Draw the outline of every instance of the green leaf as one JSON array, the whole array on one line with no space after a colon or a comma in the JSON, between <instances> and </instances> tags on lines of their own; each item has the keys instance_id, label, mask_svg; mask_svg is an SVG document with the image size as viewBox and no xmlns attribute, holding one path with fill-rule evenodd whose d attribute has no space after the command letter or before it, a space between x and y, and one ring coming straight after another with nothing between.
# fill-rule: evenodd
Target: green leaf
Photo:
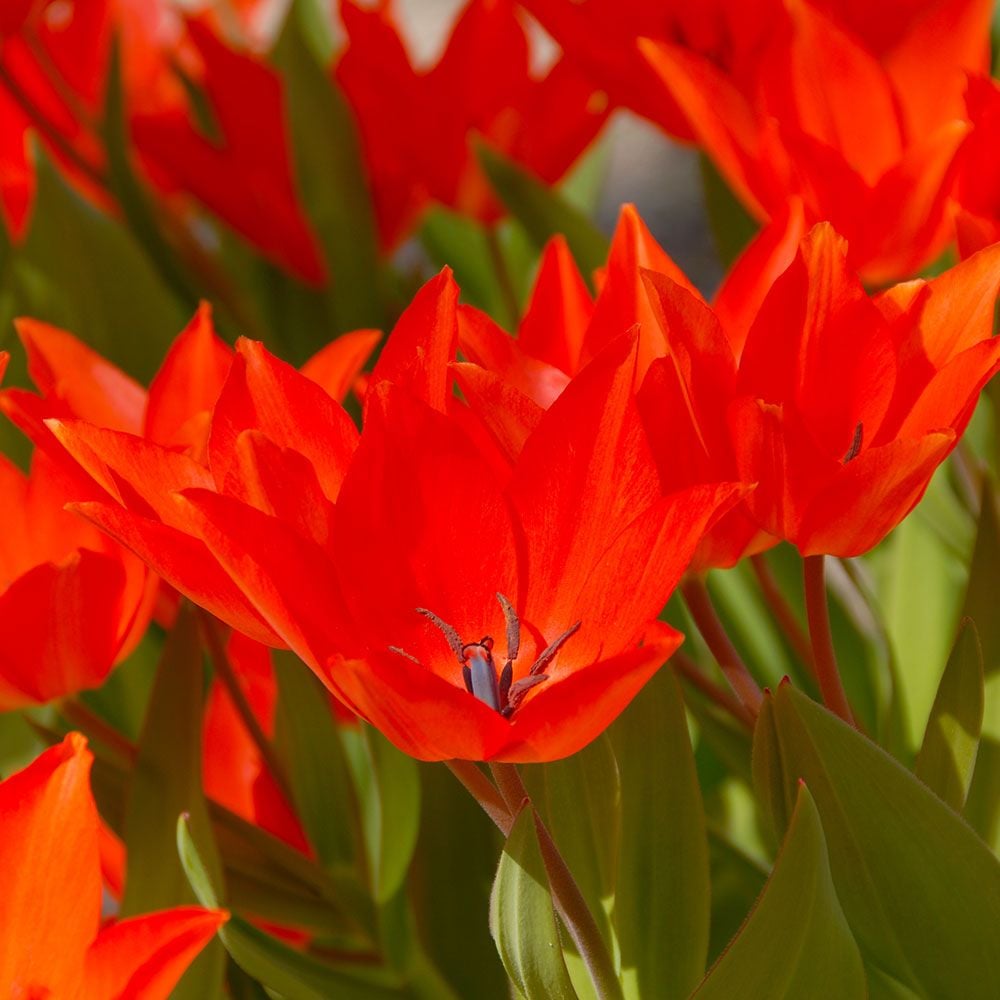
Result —
<instances>
[{"instance_id":1,"label":"green leaf","mask_svg":"<svg viewBox=\"0 0 1000 1000\"><path fill-rule=\"evenodd\" d=\"M31 228L25 242L13 251L13 308L17 314L30 315L65 328L145 382L155 372L167 348L189 316L180 301L172 295L135 240L118 221L101 212L69 189L40 148L35 151L38 185Z\"/></svg>"},{"instance_id":2,"label":"green leaf","mask_svg":"<svg viewBox=\"0 0 1000 1000\"><path fill-rule=\"evenodd\" d=\"M969 581L961 614L975 622L982 648L985 688L984 715L979 750L964 812L971 824L995 851L1000 851L1000 618L997 614L996 602L1000 589L1000 521L995 484L987 480L983 490L978 528L969 574Z\"/></svg>"},{"instance_id":3,"label":"green leaf","mask_svg":"<svg viewBox=\"0 0 1000 1000\"><path fill-rule=\"evenodd\" d=\"M543 803L541 814L579 888L602 934L609 954L615 955L617 942L612 920L620 845L621 801L618 766L610 740L603 734L581 751L563 760L540 765L537 769L541 787L540 794L531 796L534 804ZM575 954L565 956L577 992L582 996L592 991L590 976L581 958Z\"/></svg>"},{"instance_id":4,"label":"green leaf","mask_svg":"<svg viewBox=\"0 0 1000 1000\"><path fill-rule=\"evenodd\" d=\"M362 844L358 801L348 762L333 715L329 695L308 668L295 655L278 652L273 657L279 692L275 724L275 746L286 764L298 815L323 866L364 872L364 849Z\"/></svg>"},{"instance_id":5,"label":"green leaf","mask_svg":"<svg viewBox=\"0 0 1000 1000\"><path fill-rule=\"evenodd\" d=\"M366 724L343 729L342 735L351 765L360 802L363 828L370 873L372 896L377 903L385 903L395 895L407 872L418 838L420 823L420 775L415 761L397 749L376 730Z\"/></svg>"},{"instance_id":6,"label":"green leaf","mask_svg":"<svg viewBox=\"0 0 1000 1000\"><path fill-rule=\"evenodd\" d=\"M502 840L498 830L462 786L442 764L421 764L423 823L408 882L426 947L459 996L488 1000L509 1000L509 985L484 919ZM454 886L462 886L462 892L456 893Z\"/></svg>"},{"instance_id":7,"label":"green leaf","mask_svg":"<svg viewBox=\"0 0 1000 1000\"><path fill-rule=\"evenodd\" d=\"M565 963L548 880L538 842L533 809L529 805L519 813L502 853L490 902L490 928L505 968L519 993L528 1000L575 1000L576 996Z\"/></svg>"},{"instance_id":8,"label":"green leaf","mask_svg":"<svg viewBox=\"0 0 1000 1000\"><path fill-rule=\"evenodd\" d=\"M657 673L610 730L619 766L622 808L621 845L615 905L615 918L621 954L622 981L628 997L685 998L704 975L709 936L710 895L708 851L704 812L679 684L672 670L664 668Z\"/></svg>"},{"instance_id":9,"label":"green leaf","mask_svg":"<svg viewBox=\"0 0 1000 1000\"><path fill-rule=\"evenodd\" d=\"M539 249L553 236L560 232L564 235L581 271L587 278L606 261L609 245L607 238L596 228L590 220L564 198L514 162L481 142L476 148L478 159L496 193L507 209L521 224Z\"/></svg>"},{"instance_id":10,"label":"green leaf","mask_svg":"<svg viewBox=\"0 0 1000 1000\"><path fill-rule=\"evenodd\" d=\"M759 861L747 854L724 833L714 828L710 823L708 828L711 883L711 932L709 944L709 960L714 961L738 930L762 890L768 876L768 869Z\"/></svg>"},{"instance_id":11,"label":"green leaf","mask_svg":"<svg viewBox=\"0 0 1000 1000\"><path fill-rule=\"evenodd\" d=\"M332 329L315 330L312 351L324 345L333 333L367 327L383 327L385 319L379 288L380 267L374 215L359 143L348 103L317 58L304 33L311 12L300 1L290 12L272 57L283 78L299 189L302 203L319 238L330 274L326 295Z\"/></svg>"},{"instance_id":12,"label":"green leaf","mask_svg":"<svg viewBox=\"0 0 1000 1000\"><path fill-rule=\"evenodd\" d=\"M963 623L944 671L931 711L921 748L916 760L915 772L940 798L958 812L962 811L974 769L983 719L984 703L984 677L982 652L975 626L968 618Z\"/></svg>"},{"instance_id":13,"label":"green leaf","mask_svg":"<svg viewBox=\"0 0 1000 1000\"><path fill-rule=\"evenodd\" d=\"M773 730L758 752L779 754L782 762L768 771L784 775L786 801L794 794L793 783L800 778L806 782L820 812L837 893L865 962L921 996L993 1000L1000 977L1000 955L995 946L995 932L1000 923L1000 864L965 822L901 765L861 734L786 684L773 695Z\"/></svg>"},{"instance_id":14,"label":"green leaf","mask_svg":"<svg viewBox=\"0 0 1000 1000\"><path fill-rule=\"evenodd\" d=\"M831 875L823 829L816 807L805 785L800 783L798 797L784 843L762 893L742 928L693 995L702 1000L740 998L744 1000L780 1000L784 998L835 997L839 1000L860 1000L868 995L861 958L837 897Z\"/></svg>"},{"instance_id":15,"label":"green leaf","mask_svg":"<svg viewBox=\"0 0 1000 1000\"><path fill-rule=\"evenodd\" d=\"M437 205L425 213L420 232L420 239L435 265L452 267L461 290L464 301L486 312L506 329L513 329L519 318L519 311L512 310L512 294L504 288L499 275L500 266L506 270L506 262L490 247L490 237L482 225L470 218Z\"/></svg>"},{"instance_id":16,"label":"green leaf","mask_svg":"<svg viewBox=\"0 0 1000 1000\"><path fill-rule=\"evenodd\" d=\"M250 976L288 1000L320 1000L333 996L347 1000L378 1000L383 997L400 997L399 981L379 965L334 966L290 948L235 915L219 929L219 936L233 960ZM210 871L187 816L181 816L176 829L177 850L190 883L203 906L217 907L220 901L219 884Z\"/></svg>"},{"instance_id":17,"label":"green leaf","mask_svg":"<svg viewBox=\"0 0 1000 1000\"><path fill-rule=\"evenodd\" d=\"M203 664L193 606L183 601L165 644L138 745L128 796L124 824L124 839L128 861L121 915L126 917L193 902L191 889L176 850L176 817L185 812L205 847L201 854L205 876L216 886L222 886L221 863L216 852L201 784ZM213 997L221 994L224 965L222 950L210 946L194 963L173 995L180 997Z\"/></svg>"}]
</instances>

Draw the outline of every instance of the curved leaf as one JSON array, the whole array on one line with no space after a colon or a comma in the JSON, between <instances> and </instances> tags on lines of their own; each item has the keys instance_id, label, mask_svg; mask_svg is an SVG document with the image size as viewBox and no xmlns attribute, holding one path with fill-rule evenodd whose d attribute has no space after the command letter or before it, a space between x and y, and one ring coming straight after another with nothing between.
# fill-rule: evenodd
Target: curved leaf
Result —
<instances>
[{"instance_id":1,"label":"curved leaf","mask_svg":"<svg viewBox=\"0 0 1000 1000\"><path fill-rule=\"evenodd\" d=\"M795 793L791 785L798 778L805 780L816 803L824 829L837 894L867 967L895 980L919 996L993 1000L1000 977L1000 954L995 947L995 932L1000 923L1000 864L967 824L895 760L848 725L786 684L773 695L772 738L765 736L754 755L778 755L781 761L766 768L770 775L783 775L786 799Z\"/></svg>"},{"instance_id":2,"label":"curved leaf","mask_svg":"<svg viewBox=\"0 0 1000 1000\"><path fill-rule=\"evenodd\" d=\"M562 947L547 876L538 842L533 808L526 806L518 815L502 854L490 902L490 927L504 966L520 994L529 1000L577 1000L562 954Z\"/></svg>"},{"instance_id":3,"label":"curved leaf","mask_svg":"<svg viewBox=\"0 0 1000 1000\"><path fill-rule=\"evenodd\" d=\"M805 785L800 783L797 800L784 843L762 893L743 926L693 995L701 1000L740 998L747 1000L777 1000L810 997L835 997L842 1000L867 997L867 988L862 961L834 890L823 830L816 807Z\"/></svg>"},{"instance_id":4,"label":"curved leaf","mask_svg":"<svg viewBox=\"0 0 1000 1000\"><path fill-rule=\"evenodd\" d=\"M963 808L975 765L983 719L985 687L982 651L975 626L968 618L963 623L941 679L915 766L915 772L940 798L959 813Z\"/></svg>"},{"instance_id":5,"label":"curved leaf","mask_svg":"<svg viewBox=\"0 0 1000 1000\"><path fill-rule=\"evenodd\" d=\"M710 911L709 861L704 811L679 683L671 669L660 669L610 731L621 771L622 825L615 917L621 952L622 980L628 997L685 998L703 975L707 957Z\"/></svg>"}]
</instances>

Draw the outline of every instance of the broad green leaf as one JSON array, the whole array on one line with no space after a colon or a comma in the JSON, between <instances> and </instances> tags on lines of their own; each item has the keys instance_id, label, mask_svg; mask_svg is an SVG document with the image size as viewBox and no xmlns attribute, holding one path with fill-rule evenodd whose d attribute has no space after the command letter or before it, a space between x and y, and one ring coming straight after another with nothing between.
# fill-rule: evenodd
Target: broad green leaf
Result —
<instances>
[{"instance_id":1,"label":"broad green leaf","mask_svg":"<svg viewBox=\"0 0 1000 1000\"><path fill-rule=\"evenodd\" d=\"M562 760L541 765L537 769L542 791L533 800L544 820L601 931L609 954L615 956L617 949L612 917L619 860L621 819L621 802L618 766L610 740L603 734L580 752ZM585 965L577 954L565 956L577 993L582 997L591 992L591 980Z\"/></svg>"},{"instance_id":2,"label":"broad green leaf","mask_svg":"<svg viewBox=\"0 0 1000 1000\"><path fill-rule=\"evenodd\" d=\"M709 936L710 895L708 851L704 812L679 684L671 669L660 669L611 729L611 737L618 761L621 787L622 821L615 913L621 958L622 980L627 997L666 999L687 996L704 974Z\"/></svg>"},{"instance_id":3,"label":"broad green leaf","mask_svg":"<svg viewBox=\"0 0 1000 1000\"><path fill-rule=\"evenodd\" d=\"M817 810L806 786L800 783L798 797L784 843L762 893L744 925L692 996L705 1000L732 1000L774 1000L827 997L839 1000L862 1000L867 997L866 980L861 958L834 889L823 830Z\"/></svg>"},{"instance_id":4,"label":"broad green leaf","mask_svg":"<svg viewBox=\"0 0 1000 1000\"><path fill-rule=\"evenodd\" d=\"M385 319L380 299L378 247L374 216L359 144L349 106L303 34L308 12L297 2L287 19L272 57L283 78L301 202L319 238L330 274L326 295L332 329L314 331L313 351L324 345L333 333L367 327L382 327Z\"/></svg>"},{"instance_id":5,"label":"broad green leaf","mask_svg":"<svg viewBox=\"0 0 1000 1000\"><path fill-rule=\"evenodd\" d=\"M308 668L292 654L276 653L273 658L279 693L275 724L275 745L285 763L299 816L320 861L327 867L338 867L363 873L364 856L358 802L349 766L333 715L329 695Z\"/></svg>"},{"instance_id":6,"label":"broad green leaf","mask_svg":"<svg viewBox=\"0 0 1000 1000\"><path fill-rule=\"evenodd\" d=\"M322 1000L329 997L364 1000L401 996L399 981L377 964L331 965L291 948L235 915L219 929L219 936L233 960L250 976L288 1000ZM190 883L201 905L214 908L220 904L220 884L210 873L204 858L202 843L193 833L187 817L181 816L176 828L177 850Z\"/></svg>"},{"instance_id":7,"label":"broad green leaf","mask_svg":"<svg viewBox=\"0 0 1000 1000\"><path fill-rule=\"evenodd\" d=\"M1000 977L1000 955L995 946L995 932L1000 923L1000 863L959 816L878 746L788 685L782 685L773 697L773 729L759 753L778 753L785 782L785 801L793 797L795 780L804 779L817 805L827 840L831 868L838 896L865 962L921 996L993 1000ZM776 764L769 773L780 773Z\"/></svg>"},{"instance_id":8,"label":"broad green leaf","mask_svg":"<svg viewBox=\"0 0 1000 1000\"><path fill-rule=\"evenodd\" d=\"M945 669L930 714L922 745L916 760L915 772L940 798L958 812L962 812L975 764L984 711L984 681L982 652L975 626L969 619L962 626Z\"/></svg>"},{"instance_id":9,"label":"broad green leaf","mask_svg":"<svg viewBox=\"0 0 1000 1000\"><path fill-rule=\"evenodd\" d=\"M36 150L38 186L32 222L26 241L13 251L12 282L15 313L35 317L67 329L141 380L148 380L158 366L167 348L190 316L184 305L170 292L132 235L115 219L86 202L67 186L41 150Z\"/></svg>"},{"instance_id":10,"label":"broad green leaf","mask_svg":"<svg viewBox=\"0 0 1000 1000\"><path fill-rule=\"evenodd\" d=\"M548 881L538 842L533 809L528 805L518 816L502 853L490 902L490 927L502 961L519 994L528 1000L575 1000L576 996L565 963Z\"/></svg>"},{"instance_id":11,"label":"broad green leaf","mask_svg":"<svg viewBox=\"0 0 1000 1000\"><path fill-rule=\"evenodd\" d=\"M966 805L965 814L972 825L995 851L1000 851L1000 617L997 613L997 598L1000 593L1000 521L995 484L987 480L983 490L978 528L969 574L969 580L961 615L971 619L976 625L982 649L985 686L985 698L981 740Z\"/></svg>"},{"instance_id":12,"label":"broad green leaf","mask_svg":"<svg viewBox=\"0 0 1000 1000\"><path fill-rule=\"evenodd\" d=\"M589 278L593 271L605 264L609 245L607 238L580 212L561 196L514 162L481 142L476 148L479 161L496 193L507 209L521 224L540 250L552 236L560 232L564 235L576 261L585 277Z\"/></svg>"},{"instance_id":13,"label":"broad green leaf","mask_svg":"<svg viewBox=\"0 0 1000 1000\"><path fill-rule=\"evenodd\" d=\"M378 731L367 725L345 727L341 734L345 744L359 798L369 867L372 897L378 903L385 903L395 895L405 877L416 845L420 824L420 775L415 761L395 748Z\"/></svg>"},{"instance_id":14,"label":"broad green leaf","mask_svg":"<svg viewBox=\"0 0 1000 1000\"><path fill-rule=\"evenodd\" d=\"M201 853L203 867L214 885L222 885L221 864L216 852L201 784L202 738L203 662L194 609L183 601L165 644L137 749L124 818L124 839L128 861L121 915L126 917L193 902L191 889L176 850L176 817L185 812L205 847ZM175 997L205 998L220 995L224 966L222 951L211 945L193 964L175 991Z\"/></svg>"},{"instance_id":15,"label":"broad green leaf","mask_svg":"<svg viewBox=\"0 0 1000 1000\"><path fill-rule=\"evenodd\" d=\"M965 564L942 536L938 518L918 516L933 499L939 506L947 503L950 491L942 468L932 483L927 495L913 517L907 518L878 551L880 603L886 628L904 683L899 686L896 696L903 699L906 722L906 745L911 748L919 746L940 679L941 664L946 661L960 603Z\"/></svg>"},{"instance_id":16,"label":"broad green leaf","mask_svg":"<svg viewBox=\"0 0 1000 1000\"><path fill-rule=\"evenodd\" d=\"M422 791L422 819L420 837L407 883L421 924L422 937L431 956L459 995L484 1000L509 1000L509 984L489 933L487 914L491 886L502 841L498 830L454 776L440 763L421 765Z\"/></svg>"}]
</instances>

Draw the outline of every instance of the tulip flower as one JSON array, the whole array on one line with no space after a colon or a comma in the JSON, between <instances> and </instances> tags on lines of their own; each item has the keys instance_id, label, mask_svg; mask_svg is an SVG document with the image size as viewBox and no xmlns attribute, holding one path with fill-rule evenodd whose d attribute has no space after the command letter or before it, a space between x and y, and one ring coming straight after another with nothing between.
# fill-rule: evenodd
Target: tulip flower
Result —
<instances>
[{"instance_id":1,"label":"tulip flower","mask_svg":"<svg viewBox=\"0 0 1000 1000\"><path fill-rule=\"evenodd\" d=\"M5 929L0 954L0 990L12 997L122 998L140 995L151 1000L168 997L178 979L228 916L223 912L188 906L106 923L101 923L101 873L98 817L88 782L92 758L83 737L72 732L61 744L46 751L29 766L0 783L0 859L4 888L0 904L0 925Z\"/></svg>"},{"instance_id":2,"label":"tulip flower","mask_svg":"<svg viewBox=\"0 0 1000 1000\"><path fill-rule=\"evenodd\" d=\"M992 336L994 302L1000 285L1000 246L988 248L933 280L904 283L870 299L849 267L847 248L828 224L811 230L792 265L775 283L751 329L741 358L729 420L740 474L758 485L746 498L751 512L766 531L795 543L803 554L855 556L877 544L919 501L935 469L951 451L968 422L980 390L1000 366L1000 341Z\"/></svg>"},{"instance_id":3,"label":"tulip flower","mask_svg":"<svg viewBox=\"0 0 1000 1000\"><path fill-rule=\"evenodd\" d=\"M415 69L402 41L391 0L381 0L374 8L343 0L339 10L350 42L335 66L336 80L345 92L357 119L383 245L391 250L413 229L424 209L434 201L484 221L494 221L502 212L477 164L470 142L475 134L549 183L559 180L599 131L606 118L606 102L567 62L559 61L539 78L530 72L527 39L511 0L471 0L464 7L439 60L425 72Z\"/></svg>"},{"instance_id":4,"label":"tulip flower","mask_svg":"<svg viewBox=\"0 0 1000 1000\"><path fill-rule=\"evenodd\" d=\"M968 129L963 101L967 73L984 73L988 70L991 4L986 0L927 0L875 16L867 6L812 0L734 4L666 5L665 9L595 0L579 6L552 0L533 0L526 4L563 46L613 97L680 137L692 137L703 147L749 210L763 221L781 212L790 196L802 199L809 223L829 220L850 242L853 263L867 282L879 283L909 275L941 252L952 236L948 205L957 151Z\"/></svg>"},{"instance_id":5,"label":"tulip flower","mask_svg":"<svg viewBox=\"0 0 1000 1000\"><path fill-rule=\"evenodd\" d=\"M63 510L78 483L42 452L36 452L28 475L0 455L0 493L5 529L0 546L0 711L41 703L101 685L114 665L128 655L145 630L152 608L153 589L145 565L88 524ZM0 356L0 373L6 364L6 354Z\"/></svg>"},{"instance_id":6,"label":"tulip flower","mask_svg":"<svg viewBox=\"0 0 1000 1000\"><path fill-rule=\"evenodd\" d=\"M634 400L635 338L619 338L575 378L527 437L518 458L502 476L452 409L446 387L417 361L406 367L405 339L389 344L372 380L361 444L347 471L327 530L325 522L310 523L294 510L269 513L207 489L184 490L204 541L265 618L345 702L408 753L424 759L546 760L565 756L593 740L681 641L673 631L658 631L639 644L682 572L706 526L735 498L732 485L707 485L664 495ZM440 317L418 358L430 359L455 336L454 319L446 320L448 289L439 278L412 306Z\"/></svg>"},{"instance_id":7,"label":"tulip flower","mask_svg":"<svg viewBox=\"0 0 1000 1000\"><path fill-rule=\"evenodd\" d=\"M242 5L241 20L227 19L224 34L211 14L186 20L169 2L115 5L106 0L88 0L72 4L38 3L5 23L0 31L0 210L16 237L25 232L35 189L34 167L29 155L29 132L34 132L79 189L102 202L113 202L106 174L106 153L95 123L101 121L110 65L111 41L116 32L121 40L121 70L128 125L149 182L172 199L175 215L182 214L185 197L194 197L276 263L310 283L320 284L326 276L318 245L300 208L294 182L280 77L256 55L223 42L237 23L250 41L260 34L256 26L274 0ZM206 136L178 68L203 91L219 136ZM244 112L249 101L255 110L251 117Z\"/></svg>"},{"instance_id":8,"label":"tulip flower","mask_svg":"<svg viewBox=\"0 0 1000 1000\"><path fill-rule=\"evenodd\" d=\"M733 267L710 307L654 239L631 205L624 207L613 238L606 267L602 270L596 303L592 300L562 238L554 239L544 252L536 283L515 338L508 335L483 313L469 307L460 307L459 344L465 356L503 381L486 382L469 368L459 368L463 392L512 460L523 445L524 430L537 422L539 410L549 407L584 363L614 338L637 326L639 331L639 363L636 370L637 400L664 483L676 490L695 483L739 479L723 413L735 383L737 361L752 318L777 275L792 261L802 230L801 212L792 209L761 232ZM699 545L690 567L692 571L729 566L775 541L760 528L740 503L715 523ZM684 387L694 379L695 391Z\"/></svg>"}]
</instances>

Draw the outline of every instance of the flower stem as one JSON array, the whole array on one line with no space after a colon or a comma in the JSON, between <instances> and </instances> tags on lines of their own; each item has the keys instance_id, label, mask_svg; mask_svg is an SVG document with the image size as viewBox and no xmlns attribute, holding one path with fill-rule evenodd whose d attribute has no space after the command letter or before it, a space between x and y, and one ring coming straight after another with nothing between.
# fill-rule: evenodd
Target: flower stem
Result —
<instances>
[{"instance_id":1,"label":"flower stem","mask_svg":"<svg viewBox=\"0 0 1000 1000\"><path fill-rule=\"evenodd\" d=\"M763 698L761 690L727 634L714 606L706 584L701 577L689 576L681 586L682 595L696 625L732 689L754 720L759 713Z\"/></svg>"},{"instance_id":2,"label":"flower stem","mask_svg":"<svg viewBox=\"0 0 1000 1000\"><path fill-rule=\"evenodd\" d=\"M754 720L746 706L726 690L715 683L705 675L695 662L681 652L675 652L670 661L682 678L743 725L752 731L754 724Z\"/></svg>"},{"instance_id":3,"label":"flower stem","mask_svg":"<svg viewBox=\"0 0 1000 1000\"><path fill-rule=\"evenodd\" d=\"M602 1000L624 1000L624 994L612 960L597 924L577 884L549 832L536 814L536 828L541 853L550 884L553 902L586 965L597 995ZM515 765L506 763L491 763L490 768L511 815L516 816L525 802L531 800Z\"/></svg>"},{"instance_id":4,"label":"flower stem","mask_svg":"<svg viewBox=\"0 0 1000 1000\"><path fill-rule=\"evenodd\" d=\"M750 557L750 562L762 594L774 618L784 633L796 654L811 673L815 676L815 666L811 644L808 635L801 625L793 609L783 594L771 568L764 555L759 553Z\"/></svg>"},{"instance_id":5,"label":"flower stem","mask_svg":"<svg viewBox=\"0 0 1000 1000\"><path fill-rule=\"evenodd\" d=\"M807 613L817 678L824 703L829 709L853 726L855 722L852 711L842 684L832 639L825 581L825 555L819 554L804 557L804 583Z\"/></svg>"},{"instance_id":6,"label":"flower stem","mask_svg":"<svg viewBox=\"0 0 1000 1000\"><path fill-rule=\"evenodd\" d=\"M469 761L455 759L443 762L451 772L479 804L504 835L508 836L513 825L513 818L504 799L495 787L477 766Z\"/></svg>"}]
</instances>

